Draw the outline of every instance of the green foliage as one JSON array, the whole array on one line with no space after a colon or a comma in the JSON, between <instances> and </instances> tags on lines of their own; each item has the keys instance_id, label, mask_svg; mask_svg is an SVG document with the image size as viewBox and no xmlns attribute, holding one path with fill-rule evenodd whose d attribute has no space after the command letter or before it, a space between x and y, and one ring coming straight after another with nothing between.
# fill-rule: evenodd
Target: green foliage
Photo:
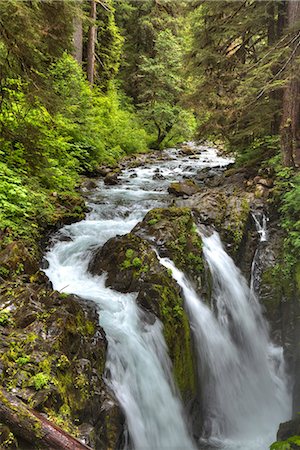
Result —
<instances>
[{"instance_id":1,"label":"green foliage","mask_svg":"<svg viewBox=\"0 0 300 450\"><path fill-rule=\"evenodd\" d=\"M138 98L141 114L145 121L153 128L150 128L153 134L156 129L156 137L152 145L156 148L177 143L191 137L195 129L196 123L195 119L192 113L184 109L180 104L180 97L184 90L184 86L182 76L182 51L180 43L180 39L167 29L159 32L156 37L154 48L154 57L149 57L143 56L140 66L141 76L141 92Z\"/></svg>"},{"instance_id":2,"label":"green foliage","mask_svg":"<svg viewBox=\"0 0 300 450\"><path fill-rule=\"evenodd\" d=\"M298 436L293 436L284 441L276 442L271 445L270 450L291 450L296 448L300 448L300 437Z\"/></svg>"},{"instance_id":3,"label":"green foliage","mask_svg":"<svg viewBox=\"0 0 300 450\"><path fill-rule=\"evenodd\" d=\"M115 21L115 11L112 0L106 0L105 5L100 3L98 6L97 29L97 34L96 51L99 63L98 64L98 68L96 75L97 84L105 91L107 90L112 81L116 76L118 72L123 41L118 28Z\"/></svg>"},{"instance_id":4,"label":"green foliage","mask_svg":"<svg viewBox=\"0 0 300 450\"><path fill-rule=\"evenodd\" d=\"M269 160L271 156L275 155L279 152L280 139L278 135L267 135L260 138L255 138L251 144L245 148L242 146L239 153L237 155L236 161L237 165L243 167L247 165L259 165L264 161Z\"/></svg>"},{"instance_id":5,"label":"green foliage","mask_svg":"<svg viewBox=\"0 0 300 450\"><path fill-rule=\"evenodd\" d=\"M0 326L5 326L9 324L11 320L11 314L9 310L8 310L5 309L0 311Z\"/></svg>"},{"instance_id":6,"label":"green foliage","mask_svg":"<svg viewBox=\"0 0 300 450\"><path fill-rule=\"evenodd\" d=\"M16 364L21 367L25 365L29 362L30 362L30 357L28 356L22 356L16 359Z\"/></svg>"},{"instance_id":7,"label":"green foliage","mask_svg":"<svg viewBox=\"0 0 300 450\"><path fill-rule=\"evenodd\" d=\"M280 214L280 224L285 233L284 244L282 250L282 261L274 267L274 271L276 271L278 279L283 278L290 281L293 278L297 278L297 266L299 262L300 236L300 204L299 200L300 196L300 174L292 169L287 167L283 167L280 161L280 155L277 155L265 163L265 167L274 167L275 175L275 179L272 202L274 208L278 210Z\"/></svg>"},{"instance_id":8,"label":"green foliage","mask_svg":"<svg viewBox=\"0 0 300 450\"><path fill-rule=\"evenodd\" d=\"M193 134L196 126L196 122L193 112L184 108L182 104L182 99L187 89L187 81L184 76L183 67L183 57L186 41L183 31L186 27L183 17L186 2L163 2L163 6L150 0L141 2L117 0L117 19L125 39L124 50L124 61L121 72L121 79L126 92L133 98L134 103L138 108L145 125L152 136L151 147L158 149L178 143L190 138Z\"/></svg>"},{"instance_id":9,"label":"green foliage","mask_svg":"<svg viewBox=\"0 0 300 450\"><path fill-rule=\"evenodd\" d=\"M30 379L30 385L34 387L36 391L37 390L40 390L44 388L48 387L49 381L50 381L50 377L48 374L41 372L39 372Z\"/></svg>"},{"instance_id":10,"label":"green foliage","mask_svg":"<svg viewBox=\"0 0 300 450\"><path fill-rule=\"evenodd\" d=\"M141 258L135 257L132 262L133 267L139 269L142 265L142 263L140 259Z\"/></svg>"},{"instance_id":11,"label":"green foliage","mask_svg":"<svg viewBox=\"0 0 300 450\"><path fill-rule=\"evenodd\" d=\"M43 88L44 75L47 71L49 62L55 58L60 57L64 50L71 50L72 46L72 18L78 14L78 2L71 0L60 2L53 0L36 0L33 2L26 2L15 0L8 0L0 3L1 28L0 31L0 59L1 81L8 77L18 74L28 81L34 82L35 87ZM26 30L26 36L24 36L24 30Z\"/></svg>"},{"instance_id":12,"label":"green foliage","mask_svg":"<svg viewBox=\"0 0 300 450\"><path fill-rule=\"evenodd\" d=\"M300 204L299 200L300 196L300 174L294 174L288 178L288 181L290 189L285 192L282 197L282 202L281 211L283 214L282 226L288 233L288 240L291 245L295 250L295 251L299 251L300 247Z\"/></svg>"},{"instance_id":13,"label":"green foliage","mask_svg":"<svg viewBox=\"0 0 300 450\"><path fill-rule=\"evenodd\" d=\"M130 259L132 258L134 254L134 250L132 249L127 249L125 254L126 258Z\"/></svg>"},{"instance_id":14,"label":"green foliage","mask_svg":"<svg viewBox=\"0 0 300 450\"><path fill-rule=\"evenodd\" d=\"M65 53L56 62L51 64L47 76L48 91L53 93L53 102L49 110L38 98L32 99L28 85L20 78L6 79L3 89L5 93L0 109L0 153L2 161L0 165L0 229L10 229L14 235L26 237L35 235L39 225L55 220L55 198L74 190L79 181L79 174L85 171L92 171L101 163L113 163L121 156L139 151L145 151L147 147L147 134L140 126L133 111L113 88L106 95L95 89L91 91L81 69L72 57ZM53 199L52 192L56 193Z\"/></svg>"}]
</instances>

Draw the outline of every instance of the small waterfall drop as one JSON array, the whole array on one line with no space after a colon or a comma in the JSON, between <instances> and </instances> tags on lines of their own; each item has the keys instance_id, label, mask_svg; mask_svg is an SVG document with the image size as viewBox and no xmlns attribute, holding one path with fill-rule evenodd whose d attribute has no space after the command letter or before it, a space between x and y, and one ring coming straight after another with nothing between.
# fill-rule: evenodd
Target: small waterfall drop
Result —
<instances>
[{"instance_id":1,"label":"small waterfall drop","mask_svg":"<svg viewBox=\"0 0 300 450\"><path fill-rule=\"evenodd\" d=\"M258 295L259 287L261 279L261 269L260 260L263 249L265 244L268 240L268 235L267 224L268 220L266 215L262 212L257 213L253 212L252 215L255 224L256 230L259 236L259 242L254 255L252 263L251 270L250 286L252 294Z\"/></svg>"},{"instance_id":2,"label":"small waterfall drop","mask_svg":"<svg viewBox=\"0 0 300 450\"><path fill-rule=\"evenodd\" d=\"M259 233L260 238L260 242L264 242L268 240L267 222L268 220L266 215L262 212L263 213L252 213L252 217L254 221L256 228L258 235Z\"/></svg>"},{"instance_id":3,"label":"small waterfall drop","mask_svg":"<svg viewBox=\"0 0 300 450\"><path fill-rule=\"evenodd\" d=\"M161 263L172 271L174 278L182 288L197 351L199 371L204 405L204 419L203 434L209 444L228 449L239 449L266 450L275 437L278 424L290 416L290 399L286 387L282 350L271 344L268 337L268 330L262 315L259 303L248 287L240 272L223 248L218 234L214 232L210 237L203 237L203 252L211 272L213 284L213 307L208 306L198 295L183 273L177 269L171 261L165 258L160 258Z\"/></svg>"}]
</instances>

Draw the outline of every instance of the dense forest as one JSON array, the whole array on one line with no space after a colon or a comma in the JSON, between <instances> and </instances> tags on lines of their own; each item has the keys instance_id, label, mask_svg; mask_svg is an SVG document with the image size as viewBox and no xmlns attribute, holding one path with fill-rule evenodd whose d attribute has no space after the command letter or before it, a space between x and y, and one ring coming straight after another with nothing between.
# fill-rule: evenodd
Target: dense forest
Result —
<instances>
[{"instance_id":1,"label":"dense forest","mask_svg":"<svg viewBox=\"0 0 300 450\"><path fill-rule=\"evenodd\" d=\"M264 203L270 209L280 237L280 256L275 265L273 275L285 300L292 295L299 300L300 276L300 0L58 0L0 0L0 292L1 298L0 323L1 339L10 341L0 364L0 382L11 395L19 386L12 381L19 370L23 373L22 388L32 386L38 394L50 380L49 367L39 361L39 371L28 376L23 369L31 358L33 329L25 336L16 332L20 317L15 319L6 304L10 297L32 302L29 283L39 283L39 296L46 296L49 288L39 268L47 237L61 226L83 219L87 210L82 193L83 184L111 172L113 178L124 164L152 155L158 159L165 148L180 147L184 142L193 141L216 146L222 154L235 159L234 167L229 169L228 174L246 173L249 190L256 177L271 179L272 191ZM59 375L57 381L60 400L41 399L25 398L29 406L47 414L49 419L69 433L78 435L74 418L76 391L70 401L66 392L72 381L67 375ZM23 448L16 443L19 435L26 442L35 425L15 427L0 407L0 448ZM89 335L93 319L83 319L74 299L69 299L64 314L69 325L72 310L78 320L72 326ZM123 448L120 443L114 447L110 440L118 426L115 411L104 421L105 439L98 448ZM137 253L132 261L127 249L124 269L134 266L141 271L141 256ZM299 438L274 445L274 449L298 448ZM67 448L37 438L37 446L24 448ZM58 367L70 364L60 347L59 358L51 362ZM35 312L46 321L53 310ZM84 379L76 378L79 389L87 390ZM159 216L151 215L147 223L154 226ZM7 399L1 390L0 401L3 407ZM24 339L24 347L19 348L15 342ZM58 301L63 294L53 294L53 300ZM198 258L192 255L191 260L199 266ZM265 196L257 190L255 197ZM292 435L300 435L300 427ZM96 363L103 369L103 360Z\"/></svg>"},{"instance_id":2,"label":"dense forest","mask_svg":"<svg viewBox=\"0 0 300 450\"><path fill-rule=\"evenodd\" d=\"M102 163L113 163L124 155L171 146L194 136L219 142L237 155L239 164L269 164L278 174L278 190L282 194L281 205L285 212L285 227L290 231L291 245L300 248L296 218L299 211L296 200L299 193L299 177L295 169L299 162L299 90L297 74L299 49L299 2L257 1L237 2L133 1L79 2L65 1L21 2L17 1L1 1L1 230L9 234L27 237L35 234L35 227L54 220L58 201L73 194L81 173L91 173Z\"/></svg>"}]
</instances>

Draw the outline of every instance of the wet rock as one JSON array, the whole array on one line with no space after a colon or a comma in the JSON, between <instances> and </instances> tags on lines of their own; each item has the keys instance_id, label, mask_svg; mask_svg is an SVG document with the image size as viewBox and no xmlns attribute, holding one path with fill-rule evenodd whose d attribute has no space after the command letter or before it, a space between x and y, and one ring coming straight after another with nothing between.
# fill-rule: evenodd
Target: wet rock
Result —
<instances>
[{"instance_id":1,"label":"wet rock","mask_svg":"<svg viewBox=\"0 0 300 450\"><path fill-rule=\"evenodd\" d=\"M145 220L130 233L124 236L118 236L109 240L104 246L96 251L88 267L92 274L107 273L106 285L122 292L138 292L137 301L146 313L144 320L151 323L154 319L154 315L160 318L164 326L164 333L173 365L175 378L186 405L192 404L196 397L196 372L194 359L191 346L191 337L186 314L183 308L183 300L180 294L180 290L170 273L160 264L152 245L158 242L159 252L165 255L173 255L175 260L181 260L181 266L190 258L190 264L201 261L201 257L197 258L192 252L193 243L198 252L201 241L195 230L192 234L193 222L190 212L186 211L182 216L176 207L167 211L168 217L163 217L164 209L154 210L146 215ZM171 226L167 229L171 217L173 217ZM177 233L180 227L181 234ZM162 227L164 222L167 227Z\"/></svg>"},{"instance_id":2,"label":"wet rock","mask_svg":"<svg viewBox=\"0 0 300 450\"><path fill-rule=\"evenodd\" d=\"M101 177L106 177L108 174L112 172L112 168L104 166L105 167L98 167L97 170L98 175L103 176Z\"/></svg>"},{"instance_id":3,"label":"wet rock","mask_svg":"<svg viewBox=\"0 0 300 450\"><path fill-rule=\"evenodd\" d=\"M51 420L63 424L70 431L76 432L77 427L87 422L92 426L90 445L96 449L117 448L117 443L121 437L124 419L121 410L102 379L105 366L107 344L103 330L99 326L98 314L94 305L74 297L49 290L45 285L34 282L21 284L8 283L0 288L2 304L9 305L7 322L3 321L0 327L0 345L2 369L0 373L2 386L18 396L30 406L50 416ZM113 411L103 409L103 404L110 400L114 407ZM118 430L118 435L114 434L113 429Z\"/></svg>"},{"instance_id":4,"label":"wet rock","mask_svg":"<svg viewBox=\"0 0 300 450\"><path fill-rule=\"evenodd\" d=\"M39 267L37 262L35 258L31 255L29 251L21 241L14 241L7 245L0 253L0 264L3 278L17 274L25 273L31 275L38 271Z\"/></svg>"},{"instance_id":5,"label":"wet rock","mask_svg":"<svg viewBox=\"0 0 300 450\"><path fill-rule=\"evenodd\" d=\"M162 174L158 173L155 173L153 176L153 180L164 180L165 178Z\"/></svg>"},{"instance_id":6,"label":"wet rock","mask_svg":"<svg viewBox=\"0 0 300 450\"><path fill-rule=\"evenodd\" d=\"M272 188L273 186L273 180L270 178L263 178L259 176L256 176L253 181L254 181L254 183L261 185L267 188Z\"/></svg>"},{"instance_id":7,"label":"wet rock","mask_svg":"<svg viewBox=\"0 0 300 450\"><path fill-rule=\"evenodd\" d=\"M206 188L191 196L187 199L177 200L176 203L179 207L187 207L191 208L200 223L207 225L212 225L218 230L221 235L223 242L227 243L228 249L233 257L236 255L245 236L248 226L250 218L250 207L255 197L251 193L247 193L243 190L239 190L233 186L228 187Z\"/></svg>"},{"instance_id":8,"label":"wet rock","mask_svg":"<svg viewBox=\"0 0 300 450\"><path fill-rule=\"evenodd\" d=\"M107 185L115 185L119 184L120 181L118 177L118 173L114 172L107 174L104 179L104 184Z\"/></svg>"},{"instance_id":9,"label":"wet rock","mask_svg":"<svg viewBox=\"0 0 300 450\"><path fill-rule=\"evenodd\" d=\"M283 441L293 436L299 436L300 434L300 417L293 418L294 419L284 423L281 423L277 434L277 440L279 441Z\"/></svg>"},{"instance_id":10,"label":"wet rock","mask_svg":"<svg viewBox=\"0 0 300 450\"><path fill-rule=\"evenodd\" d=\"M186 196L190 196L196 193L200 190L199 186L192 180L185 180L187 181L177 182L171 183L171 184L168 189L168 192L178 197Z\"/></svg>"},{"instance_id":11,"label":"wet rock","mask_svg":"<svg viewBox=\"0 0 300 450\"><path fill-rule=\"evenodd\" d=\"M214 188L215 187L219 187L223 185L225 180L225 175L223 174L219 175L216 175L207 180L206 185L206 186Z\"/></svg>"},{"instance_id":12,"label":"wet rock","mask_svg":"<svg viewBox=\"0 0 300 450\"><path fill-rule=\"evenodd\" d=\"M85 180L81 185L81 187L84 191L85 190L89 191L94 189L97 187L97 183L94 180L89 179Z\"/></svg>"},{"instance_id":13,"label":"wet rock","mask_svg":"<svg viewBox=\"0 0 300 450\"><path fill-rule=\"evenodd\" d=\"M270 193L270 189L261 184L257 184L255 189L255 193L254 194L257 199L266 199L269 197Z\"/></svg>"},{"instance_id":14,"label":"wet rock","mask_svg":"<svg viewBox=\"0 0 300 450\"><path fill-rule=\"evenodd\" d=\"M194 155L197 151L196 149L188 145L183 145L180 150L180 154L185 155L191 156L189 155Z\"/></svg>"}]
</instances>

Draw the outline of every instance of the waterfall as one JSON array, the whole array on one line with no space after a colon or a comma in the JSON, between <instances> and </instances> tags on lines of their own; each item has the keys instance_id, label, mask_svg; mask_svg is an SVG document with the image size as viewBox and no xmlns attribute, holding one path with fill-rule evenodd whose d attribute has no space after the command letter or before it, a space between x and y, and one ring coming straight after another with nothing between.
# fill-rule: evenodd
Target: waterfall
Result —
<instances>
[{"instance_id":1,"label":"waterfall","mask_svg":"<svg viewBox=\"0 0 300 450\"><path fill-rule=\"evenodd\" d=\"M258 293L259 287L261 279L261 267L260 260L263 250L265 244L268 240L267 221L267 217L264 213L258 212L260 213L254 213L253 211L252 216L255 224L256 230L259 236L259 243L256 249L253 259L251 269L251 275L250 284L251 290L256 296Z\"/></svg>"},{"instance_id":2,"label":"waterfall","mask_svg":"<svg viewBox=\"0 0 300 450\"><path fill-rule=\"evenodd\" d=\"M180 180L185 176L195 176L197 170L209 166L225 166L230 161L217 155L216 149L199 147L198 159L191 160L188 156L179 157L174 150L168 152L173 157L153 164L126 170L120 176L121 184L114 186L106 186L100 180L98 189L90 196L88 204L91 210L85 220L63 227L46 256L50 267L45 271L52 283L54 288L62 292L73 293L85 299L95 301L100 311L100 324L105 331L108 343L108 350L106 366L106 381L114 392L125 414L130 437L130 443L134 450L195 450L194 444L186 423L180 398L174 386L171 373L171 364L159 320L152 324L145 320L145 314L136 304L136 294L121 294L105 286L105 276L93 277L86 270L94 248L98 247L114 236L129 233L150 208L161 207L169 200L167 189L174 177ZM159 181L154 177L158 169L162 177Z\"/></svg>"},{"instance_id":3,"label":"waterfall","mask_svg":"<svg viewBox=\"0 0 300 450\"><path fill-rule=\"evenodd\" d=\"M94 193L89 196L88 205L91 211L84 221L63 227L46 256L49 266L45 271L52 283L54 288L62 292L73 293L85 299L94 301L99 308L100 324L105 331L108 343L108 350L106 366L106 381L114 392L125 414L130 437L130 446L136 450L195 450L194 444L185 421L180 398L174 386L171 373L171 364L162 332L162 325L159 320L149 323L143 311L136 305L136 294L122 294L105 286L105 275L94 277L88 273L87 266L94 250L114 236L129 233L150 208L165 206L169 201L167 189L172 180L195 176L198 170L206 167L225 166L230 161L217 155L214 149L200 146L198 158L178 155L175 150L169 151L171 158L141 167L128 169L120 175L120 185L106 187L101 180ZM213 309L208 306L197 294L182 272L177 269L171 261L161 259L161 263L172 269L174 277L182 288L196 348L205 417L203 429L205 438L199 448L215 445L223 449L248 450L266 450L270 442L274 440L278 423L288 418L290 401L285 387L282 351L269 343L268 331L258 302L232 261L223 249L217 233L207 238L203 237L204 253L212 274L213 288ZM157 169L161 176L159 180L155 177Z\"/></svg>"},{"instance_id":4,"label":"waterfall","mask_svg":"<svg viewBox=\"0 0 300 450\"><path fill-rule=\"evenodd\" d=\"M255 223L256 229L258 234L259 234L261 243L262 242L264 242L268 240L267 223L267 216L263 213L252 213L252 217Z\"/></svg>"},{"instance_id":5,"label":"waterfall","mask_svg":"<svg viewBox=\"0 0 300 450\"><path fill-rule=\"evenodd\" d=\"M173 384L171 372L171 364L162 332L162 325L157 319L154 324L148 324L144 314L135 303L136 294L122 294L105 287L105 276L93 277L86 271L90 254L87 249L99 241L100 233L104 234L102 239L106 241L107 233L116 233L116 225L124 230L133 227L129 218L127 222L123 220L115 223L109 221L110 226L100 221L84 221L64 228L64 234L71 238L71 241L58 241L47 255L49 267L45 272L52 281L54 289L75 294L85 299L94 301L100 309L100 325L104 328L108 342L108 351L106 369L108 383L113 390L126 415L129 432L135 450L158 450L181 449L194 450L194 446L188 432L179 398Z\"/></svg>"},{"instance_id":6,"label":"waterfall","mask_svg":"<svg viewBox=\"0 0 300 450\"><path fill-rule=\"evenodd\" d=\"M214 232L210 237L203 237L203 252L212 276L213 288L213 304L212 308L201 299L183 273L174 266L173 262L165 258L160 258L161 263L172 271L174 278L182 288L197 351L200 381L204 406L204 419L203 434L207 442L221 446L220 448L265 450L275 438L278 424L290 416L290 399L286 388L282 350L270 344L267 326L263 318L260 306L256 298L251 292L240 272L223 248L218 234Z\"/></svg>"}]
</instances>

